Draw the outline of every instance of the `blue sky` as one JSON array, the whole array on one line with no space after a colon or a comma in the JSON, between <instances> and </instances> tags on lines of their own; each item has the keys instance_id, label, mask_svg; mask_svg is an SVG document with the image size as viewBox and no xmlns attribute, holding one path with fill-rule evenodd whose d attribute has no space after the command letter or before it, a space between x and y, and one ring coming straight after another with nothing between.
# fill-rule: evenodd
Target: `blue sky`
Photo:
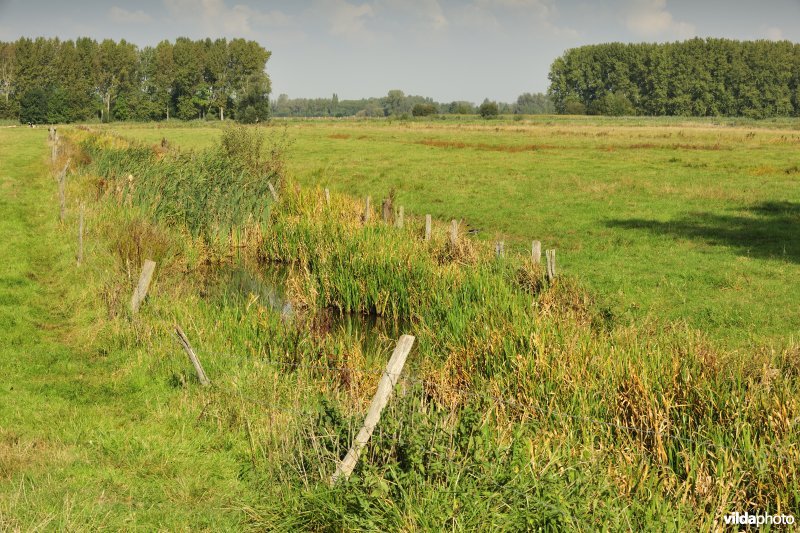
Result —
<instances>
[{"instance_id":1,"label":"blue sky","mask_svg":"<svg viewBox=\"0 0 800 533\"><path fill-rule=\"evenodd\" d=\"M242 37L255 40L274 53L267 66L273 85L273 94L287 93L292 97L329 96L336 91L341 99L384 95L391 89L430 96L439 101L464 100L479 102L485 97L510 102L523 92L546 91L549 63L566 49L585 44L613 41L633 42L678 40L695 36L746 39L785 39L800 42L800 0L607 0L598 2L557 0L323 0L293 1L207 0L139 0L51 2L39 0L0 0L0 40L13 40L21 36L123 38L143 46L178 37Z\"/></svg>"}]
</instances>

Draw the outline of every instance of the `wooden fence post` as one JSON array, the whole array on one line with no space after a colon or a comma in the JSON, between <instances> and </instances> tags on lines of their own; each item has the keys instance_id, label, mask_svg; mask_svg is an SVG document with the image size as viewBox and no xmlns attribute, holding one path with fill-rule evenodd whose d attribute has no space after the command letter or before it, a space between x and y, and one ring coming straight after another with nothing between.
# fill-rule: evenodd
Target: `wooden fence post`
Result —
<instances>
[{"instance_id":1,"label":"wooden fence post","mask_svg":"<svg viewBox=\"0 0 800 533\"><path fill-rule=\"evenodd\" d=\"M398 214L397 218L395 222L396 227L402 229L404 225L404 208L403 206L399 206Z\"/></svg>"},{"instance_id":2,"label":"wooden fence post","mask_svg":"<svg viewBox=\"0 0 800 533\"><path fill-rule=\"evenodd\" d=\"M453 246L456 246L458 242L458 222L454 218L451 222L450 237L450 241Z\"/></svg>"},{"instance_id":3,"label":"wooden fence post","mask_svg":"<svg viewBox=\"0 0 800 533\"><path fill-rule=\"evenodd\" d=\"M363 425L346 456L339 464L331 479L331 485L341 478L347 479L355 467L362 450L367 443L379 421L382 411L388 402L389 398L402 370L407 357L416 338L410 335L402 335L399 340L383 374L379 383L377 391L372 401Z\"/></svg>"},{"instance_id":4,"label":"wooden fence post","mask_svg":"<svg viewBox=\"0 0 800 533\"><path fill-rule=\"evenodd\" d=\"M268 182L268 187L272 197L275 202L278 202L279 198L277 193L274 187L271 182Z\"/></svg>"},{"instance_id":5,"label":"wooden fence post","mask_svg":"<svg viewBox=\"0 0 800 533\"><path fill-rule=\"evenodd\" d=\"M393 216L393 209L391 197L382 201L382 218L385 223L391 223Z\"/></svg>"},{"instance_id":6,"label":"wooden fence post","mask_svg":"<svg viewBox=\"0 0 800 533\"><path fill-rule=\"evenodd\" d=\"M546 267L547 279L550 283L556 276L556 249L546 250L546 257L547 263Z\"/></svg>"},{"instance_id":7,"label":"wooden fence post","mask_svg":"<svg viewBox=\"0 0 800 533\"><path fill-rule=\"evenodd\" d=\"M504 242L505 241L501 240L495 243L495 248L496 256L499 257L504 257L505 254L504 249Z\"/></svg>"},{"instance_id":8,"label":"wooden fence post","mask_svg":"<svg viewBox=\"0 0 800 533\"><path fill-rule=\"evenodd\" d=\"M147 294L152 278L156 264L151 259L146 259L144 263L138 283L133 293L131 300L131 310L133 314L137 313L141 305Z\"/></svg>"},{"instance_id":9,"label":"wooden fence post","mask_svg":"<svg viewBox=\"0 0 800 533\"><path fill-rule=\"evenodd\" d=\"M206 386L210 385L210 381L205 373L199 360L192 348L186 336L179 325L175 324L175 332L179 342L188 356L195 369L199 380L202 386Z\"/></svg>"},{"instance_id":10,"label":"wooden fence post","mask_svg":"<svg viewBox=\"0 0 800 533\"><path fill-rule=\"evenodd\" d=\"M425 217L425 229L424 240L426 241L430 241L431 237L431 227L432 223L430 214L426 214Z\"/></svg>"},{"instance_id":11,"label":"wooden fence post","mask_svg":"<svg viewBox=\"0 0 800 533\"><path fill-rule=\"evenodd\" d=\"M327 206L330 206L330 192L328 188L325 188L324 191L325 201Z\"/></svg>"},{"instance_id":12,"label":"wooden fence post","mask_svg":"<svg viewBox=\"0 0 800 533\"><path fill-rule=\"evenodd\" d=\"M58 177L59 198L60 204L60 220L63 224L66 214L66 199L65 194L66 180L67 170L70 164L70 160L68 160Z\"/></svg>"},{"instance_id":13,"label":"wooden fence post","mask_svg":"<svg viewBox=\"0 0 800 533\"><path fill-rule=\"evenodd\" d=\"M365 201L365 207L363 219L364 219L364 224L368 224L370 217L370 197L371 196L367 195Z\"/></svg>"},{"instance_id":14,"label":"wooden fence post","mask_svg":"<svg viewBox=\"0 0 800 533\"><path fill-rule=\"evenodd\" d=\"M541 242L535 239L532 243L532 259L535 264L539 264L541 261Z\"/></svg>"},{"instance_id":15,"label":"wooden fence post","mask_svg":"<svg viewBox=\"0 0 800 533\"><path fill-rule=\"evenodd\" d=\"M78 235L77 265L79 267L81 266L83 259L83 244L84 222L84 215L85 207L83 203L80 206L79 214Z\"/></svg>"}]
</instances>

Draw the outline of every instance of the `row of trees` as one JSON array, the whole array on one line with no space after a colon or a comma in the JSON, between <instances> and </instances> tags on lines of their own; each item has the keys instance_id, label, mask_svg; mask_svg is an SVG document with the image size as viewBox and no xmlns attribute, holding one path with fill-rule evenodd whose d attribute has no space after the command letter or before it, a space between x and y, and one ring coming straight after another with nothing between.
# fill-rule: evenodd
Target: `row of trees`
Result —
<instances>
[{"instance_id":1,"label":"row of trees","mask_svg":"<svg viewBox=\"0 0 800 533\"><path fill-rule=\"evenodd\" d=\"M800 45L785 41L739 41L723 39L697 39L663 44L633 44L613 43L579 47L569 50L553 62L549 76L551 83L549 93L558 112L573 114L713 116L744 116L756 118L800 115Z\"/></svg>"},{"instance_id":2,"label":"row of trees","mask_svg":"<svg viewBox=\"0 0 800 533\"><path fill-rule=\"evenodd\" d=\"M256 42L242 39L192 40L179 37L175 42L163 41L156 46L141 48L125 41L106 40L99 42L89 38L71 40L22 38L14 42L0 42L0 118L19 118L22 122L53 123L92 120L158 120L173 117L191 119L211 116L251 122L268 118L270 82L264 68L271 54Z\"/></svg>"},{"instance_id":3,"label":"row of trees","mask_svg":"<svg viewBox=\"0 0 800 533\"><path fill-rule=\"evenodd\" d=\"M523 93L514 103L497 103L486 100L479 106L467 101L455 101L448 103L439 103L427 97L406 94L400 90L392 90L384 97L377 97L354 100L340 100L336 94L329 98L321 98L307 99L303 98L291 99L284 93L272 102L272 115L279 117L384 117L427 116L445 114L486 114L481 111L481 105L486 110L485 104L495 105L499 114L538 114L555 113L555 108L550 98L544 94Z\"/></svg>"}]
</instances>

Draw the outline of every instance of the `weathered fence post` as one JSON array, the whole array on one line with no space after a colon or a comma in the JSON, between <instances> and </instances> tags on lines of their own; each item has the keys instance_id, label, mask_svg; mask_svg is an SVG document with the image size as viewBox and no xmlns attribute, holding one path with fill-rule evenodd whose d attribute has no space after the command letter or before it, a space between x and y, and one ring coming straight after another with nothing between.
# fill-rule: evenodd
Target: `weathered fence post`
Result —
<instances>
[{"instance_id":1,"label":"weathered fence post","mask_svg":"<svg viewBox=\"0 0 800 533\"><path fill-rule=\"evenodd\" d=\"M186 336L179 325L175 324L175 331L178 341L185 351L194 367L201 385L206 386L210 385L210 381L205 373L199 360L192 348Z\"/></svg>"},{"instance_id":2,"label":"weathered fence post","mask_svg":"<svg viewBox=\"0 0 800 533\"><path fill-rule=\"evenodd\" d=\"M81 203L79 211L78 238L77 262L77 266L80 267L82 263L83 259L83 244L84 222L84 215L85 207L83 203Z\"/></svg>"},{"instance_id":3,"label":"weathered fence post","mask_svg":"<svg viewBox=\"0 0 800 533\"><path fill-rule=\"evenodd\" d=\"M546 259L547 263L546 268L547 280L552 281L556 276L556 249L546 250Z\"/></svg>"},{"instance_id":4,"label":"weathered fence post","mask_svg":"<svg viewBox=\"0 0 800 533\"><path fill-rule=\"evenodd\" d=\"M426 241L430 241L431 237L431 215L426 213L425 218L425 229L424 240Z\"/></svg>"},{"instance_id":5,"label":"weathered fence post","mask_svg":"<svg viewBox=\"0 0 800 533\"><path fill-rule=\"evenodd\" d=\"M541 242L537 240L532 241L532 260L535 264L539 264L541 261Z\"/></svg>"},{"instance_id":6,"label":"weathered fence post","mask_svg":"<svg viewBox=\"0 0 800 533\"><path fill-rule=\"evenodd\" d=\"M364 224L368 224L370 217L370 197L371 196L367 195L365 201L365 207L363 219L364 219Z\"/></svg>"},{"instance_id":7,"label":"weathered fence post","mask_svg":"<svg viewBox=\"0 0 800 533\"><path fill-rule=\"evenodd\" d=\"M278 202L279 198L277 193L274 187L271 182L268 182L268 187L272 197L275 202Z\"/></svg>"},{"instance_id":8,"label":"weathered fence post","mask_svg":"<svg viewBox=\"0 0 800 533\"><path fill-rule=\"evenodd\" d=\"M501 240L495 243L495 248L496 256L499 257L504 257L505 254L504 249L504 242L505 241Z\"/></svg>"},{"instance_id":9,"label":"weathered fence post","mask_svg":"<svg viewBox=\"0 0 800 533\"><path fill-rule=\"evenodd\" d=\"M402 229L404 225L404 208L403 206L399 206L398 214L395 223L396 227Z\"/></svg>"},{"instance_id":10,"label":"weathered fence post","mask_svg":"<svg viewBox=\"0 0 800 533\"><path fill-rule=\"evenodd\" d=\"M325 201L327 206L330 206L330 192L328 188L325 188L324 191Z\"/></svg>"},{"instance_id":11,"label":"weathered fence post","mask_svg":"<svg viewBox=\"0 0 800 533\"><path fill-rule=\"evenodd\" d=\"M65 195L66 179L67 170L70 164L70 160L68 160L65 165L58 177L59 198L60 204L60 220L63 224L66 214L66 199Z\"/></svg>"},{"instance_id":12,"label":"weathered fence post","mask_svg":"<svg viewBox=\"0 0 800 533\"><path fill-rule=\"evenodd\" d=\"M144 263L138 283L133 293L131 300L131 310L133 314L137 313L141 305L147 294L152 278L156 264L151 259L146 259Z\"/></svg>"},{"instance_id":13,"label":"weathered fence post","mask_svg":"<svg viewBox=\"0 0 800 533\"><path fill-rule=\"evenodd\" d=\"M373 399L362 427L347 454L337 467L331 478L332 485L341 477L347 479L354 469L363 448L367 443L379 421L382 411L386 405L393 389L397 382L407 357L416 338L410 335L402 335L399 340L383 374L379 383L377 391Z\"/></svg>"},{"instance_id":14,"label":"weathered fence post","mask_svg":"<svg viewBox=\"0 0 800 533\"><path fill-rule=\"evenodd\" d=\"M393 215L393 209L392 202L391 198L387 198L382 201L382 218L385 223L390 223L392 219Z\"/></svg>"},{"instance_id":15,"label":"weathered fence post","mask_svg":"<svg viewBox=\"0 0 800 533\"><path fill-rule=\"evenodd\" d=\"M454 218L451 222L450 237L450 241L453 246L456 246L458 242L458 222Z\"/></svg>"}]
</instances>

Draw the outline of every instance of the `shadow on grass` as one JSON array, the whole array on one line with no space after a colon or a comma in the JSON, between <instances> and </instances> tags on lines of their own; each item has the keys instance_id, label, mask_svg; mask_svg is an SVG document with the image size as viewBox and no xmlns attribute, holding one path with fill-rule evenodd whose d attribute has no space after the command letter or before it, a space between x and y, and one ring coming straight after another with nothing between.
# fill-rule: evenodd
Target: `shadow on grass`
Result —
<instances>
[{"instance_id":1,"label":"shadow on grass","mask_svg":"<svg viewBox=\"0 0 800 533\"><path fill-rule=\"evenodd\" d=\"M690 213L683 217L665 222L643 219L611 219L605 224L612 228L618 228L649 231L654 234L699 240L714 245L728 246L736 250L738 254L763 258L780 259L800 263L800 202L765 202L734 210L732 214L701 212Z\"/></svg>"}]
</instances>

